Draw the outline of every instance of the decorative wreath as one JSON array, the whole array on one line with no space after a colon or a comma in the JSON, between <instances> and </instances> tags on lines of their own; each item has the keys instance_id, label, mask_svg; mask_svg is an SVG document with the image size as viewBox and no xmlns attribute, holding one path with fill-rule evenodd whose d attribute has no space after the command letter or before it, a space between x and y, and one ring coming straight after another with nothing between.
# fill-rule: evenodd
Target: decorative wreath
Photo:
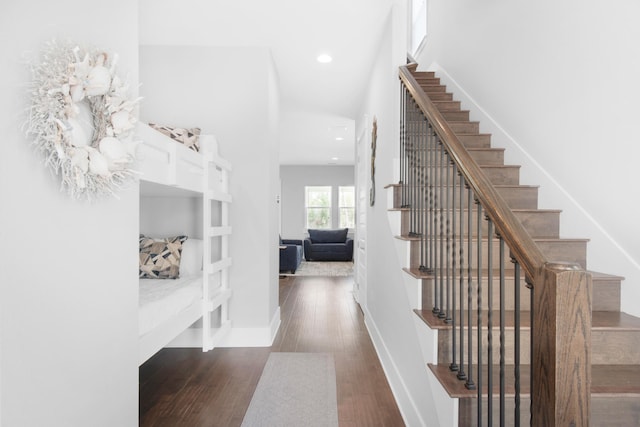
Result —
<instances>
[{"instance_id":1,"label":"decorative wreath","mask_svg":"<svg viewBox=\"0 0 640 427\"><path fill-rule=\"evenodd\" d=\"M112 58L104 51L93 49L86 50L68 43L58 43L54 41L47 44L42 61L33 67L33 86L30 93L31 101L27 130L38 150L44 154L45 162L55 173L61 175L61 188L77 199L91 199L105 195L111 195L137 173L131 169L135 161L136 143L133 138L133 131L136 121L136 110L139 99L128 99L128 86L115 73L117 54Z\"/></svg>"}]
</instances>

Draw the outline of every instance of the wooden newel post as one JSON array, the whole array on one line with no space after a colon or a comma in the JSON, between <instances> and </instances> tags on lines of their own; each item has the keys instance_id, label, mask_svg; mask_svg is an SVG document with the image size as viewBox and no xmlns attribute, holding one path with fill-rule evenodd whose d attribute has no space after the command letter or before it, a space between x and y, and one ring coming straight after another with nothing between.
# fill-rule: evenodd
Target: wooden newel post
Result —
<instances>
[{"instance_id":1,"label":"wooden newel post","mask_svg":"<svg viewBox=\"0 0 640 427\"><path fill-rule=\"evenodd\" d=\"M591 361L591 311L592 281L591 274L576 265L570 264L547 263L542 268L534 282L534 313L532 364L532 426L588 426L590 413Z\"/></svg>"}]
</instances>

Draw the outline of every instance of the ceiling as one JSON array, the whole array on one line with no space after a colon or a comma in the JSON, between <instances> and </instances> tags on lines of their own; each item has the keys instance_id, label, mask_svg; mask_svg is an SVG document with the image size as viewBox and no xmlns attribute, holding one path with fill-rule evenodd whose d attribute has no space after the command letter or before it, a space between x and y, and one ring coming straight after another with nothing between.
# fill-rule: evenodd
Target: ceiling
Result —
<instances>
[{"instance_id":1,"label":"ceiling","mask_svg":"<svg viewBox=\"0 0 640 427\"><path fill-rule=\"evenodd\" d=\"M376 41L380 38L391 8L392 0L182 0L178 2L170 0L139 0L140 45L256 46L270 48L279 79L281 104L280 143L280 164L322 165L329 164L345 165L354 163L355 130L354 125L368 80L367 73L376 53ZM317 56L324 53L334 58L331 63L318 63Z\"/></svg>"}]
</instances>

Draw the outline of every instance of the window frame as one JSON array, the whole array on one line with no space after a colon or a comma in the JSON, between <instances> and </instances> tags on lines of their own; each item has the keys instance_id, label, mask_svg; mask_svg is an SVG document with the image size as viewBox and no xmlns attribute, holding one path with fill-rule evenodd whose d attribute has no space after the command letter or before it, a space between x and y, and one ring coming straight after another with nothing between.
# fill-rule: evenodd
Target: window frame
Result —
<instances>
[{"instance_id":1,"label":"window frame","mask_svg":"<svg viewBox=\"0 0 640 427\"><path fill-rule=\"evenodd\" d=\"M333 206L332 199L333 191L332 186L320 185L313 185L309 186L305 186L305 208L304 212L305 218L305 227L308 229L331 229L333 226L333 217L332 212ZM328 206L314 205L310 205L309 196L310 191L315 191L312 189L323 189L328 190ZM312 226L309 222L309 214L310 210L326 210L327 216L326 224L324 226L320 226L316 223ZM321 190L314 190L319 192Z\"/></svg>"},{"instance_id":2,"label":"window frame","mask_svg":"<svg viewBox=\"0 0 640 427\"><path fill-rule=\"evenodd\" d=\"M345 185L343 186L338 186L338 227L342 228L355 229L355 212L356 208L355 201L355 185ZM352 203L349 205L343 205L342 202L343 189L350 190ZM350 224L342 224L343 218L342 212L346 209L351 211L350 216L351 220Z\"/></svg>"}]
</instances>

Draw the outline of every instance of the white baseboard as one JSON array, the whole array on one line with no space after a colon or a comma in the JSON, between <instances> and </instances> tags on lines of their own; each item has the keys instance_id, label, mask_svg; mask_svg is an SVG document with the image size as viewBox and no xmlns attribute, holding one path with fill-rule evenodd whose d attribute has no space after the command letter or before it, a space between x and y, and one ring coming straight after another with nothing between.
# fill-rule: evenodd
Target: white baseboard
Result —
<instances>
[{"instance_id":1,"label":"white baseboard","mask_svg":"<svg viewBox=\"0 0 640 427\"><path fill-rule=\"evenodd\" d=\"M266 347L271 346L279 329L281 323L280 312L280 307L278 307L268 327L256 328L237 328L231 327L220 339L215 345L215 347ZM166 346L172 348L193 348L202 347L202 328L188 328L179 335Z\"/></svg>"},{"instance_id":2,"label":"white baseboard","mask_svg":"<svg viewBox=\"0 0 640 427\"><path fill-rule=\"evenodd\" d=\"M271 320L269 326L254 328L245 328L233 327L226 336L219 344L218 347L267 347L272 345L279 328L281 322L280 317L280 307L278 307Z\"/></svg>"},{"instance_id":3,"label":"white baseboard","mask_svg":"<svg viewBox=\"0 0 640 427\"><path fill-rule=\"evenodd\" d=\"M202 348L203 334L203 328L187 328L169 343L164 347L173 348ZM213 337L213 344L214 348L218 346L218 344L231 329L231 322L227 322L218 328L214 328L211 330Z\"/></svg>"},{"instance_id":4,"label":"white baseboard","mask_svg":"<svg viewBox=\"0 0 640 427\"><path fill-rule=\"evenodd\" d=\"M273 343L278 332L281 324L281 314L280 307L278 307L270 323L270 327L271 335L270 345Z\"/></svg>"},{"instance_id":5,"label":"white baseboard","mask_svg":"<svg viewBox=\"0 0 640 427\"><path fill-rule=\"evenodd\" d=\"M404 381L373 320L366 307L362 307L364 313L365 323L384 372L404 421L407 426L428 426L423 418Z\"/></svg>"}]
</instances>

